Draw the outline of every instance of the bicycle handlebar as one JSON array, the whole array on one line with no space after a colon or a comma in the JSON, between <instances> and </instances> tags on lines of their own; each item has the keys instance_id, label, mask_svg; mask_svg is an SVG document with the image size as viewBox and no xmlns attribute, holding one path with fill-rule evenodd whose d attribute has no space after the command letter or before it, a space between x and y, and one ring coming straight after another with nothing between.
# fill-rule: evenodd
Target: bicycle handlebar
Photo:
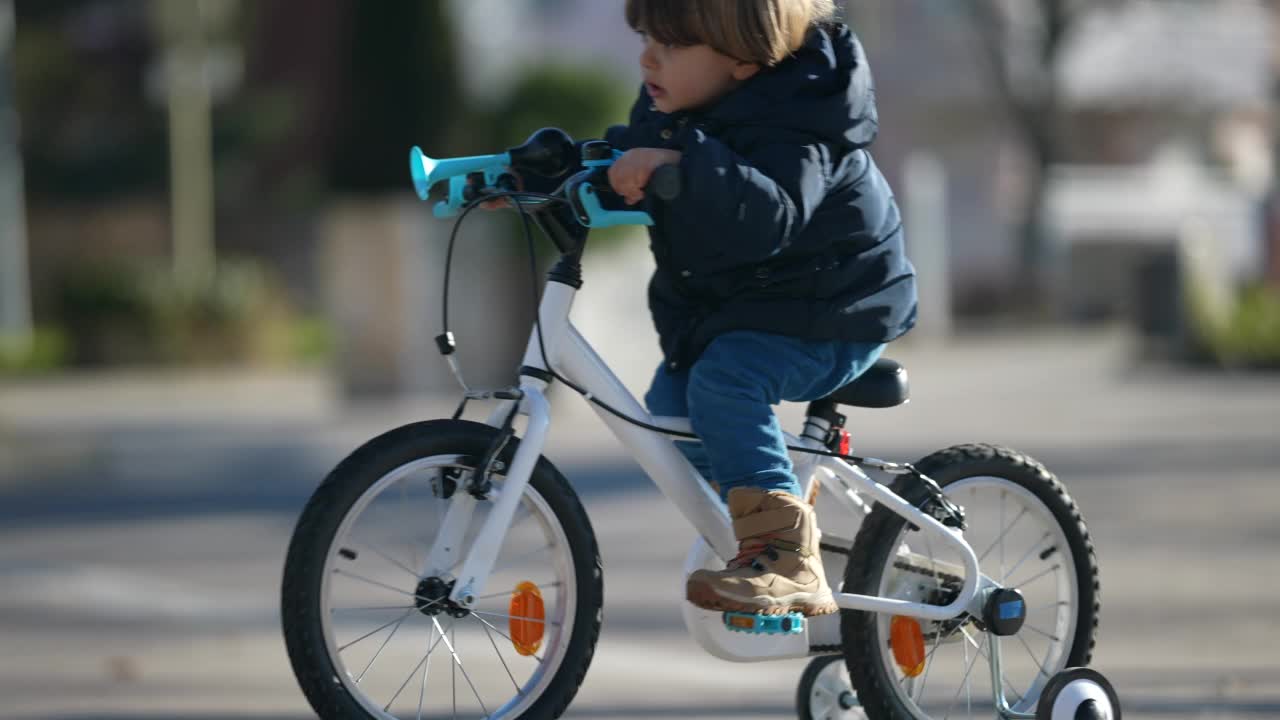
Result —
<instances>
[{"instance_id":1,"label":"bicycle handlebar","mask_svg":"<svg viewBox=\"0 0 1280 720\"><path fill-rule=\"evenodd\" d=\"M558 177L574 164L575 144L562 130L545 128L536 133L523 145L498 154L445 159L432 159L415 146L410 153L410 169L415 189L420 199L426 201L436 183L448 181L448 197L434 205L433 214L439 218L455 217L475 196L481 188L515 189L514 169L549 177ZM583 143L580 153L583 171L566 180L556 192L569 202L579 223L588 229L625 225L653 225L653 219L647 212L636 210L607 210L600 201L599 192L613 193L604 174L622 153L602 141ZM674 200L682 191L682 180L678 166L665 165L656 169L646 189L646 196L665 201Z\"/></svg>"}]
</instances>

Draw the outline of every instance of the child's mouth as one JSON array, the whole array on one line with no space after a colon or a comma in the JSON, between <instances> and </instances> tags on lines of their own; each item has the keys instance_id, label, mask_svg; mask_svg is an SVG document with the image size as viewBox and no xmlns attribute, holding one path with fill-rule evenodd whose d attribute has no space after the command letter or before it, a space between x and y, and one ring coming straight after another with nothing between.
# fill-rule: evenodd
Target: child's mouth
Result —
<instances>
[{"instance_id":1,"label":"child's mouth","mask_svg":"<svg viewBox=\"0 0 1280 720\"><path fill-rule=\"evenodd\" d=\"M657 98L665 95L665 91L662 87L652 83L646 83L646 89L651 98Z\"/></svg>"}]
</instances>

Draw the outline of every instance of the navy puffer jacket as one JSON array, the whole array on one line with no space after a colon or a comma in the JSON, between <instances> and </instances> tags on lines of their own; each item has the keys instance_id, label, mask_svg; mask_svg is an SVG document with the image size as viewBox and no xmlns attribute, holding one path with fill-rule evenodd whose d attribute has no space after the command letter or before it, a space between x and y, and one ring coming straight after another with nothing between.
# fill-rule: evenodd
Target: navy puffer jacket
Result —
<instances>
[{"instance_id":1,"label":"navy puffer jacket","mask_svg":"<svg viewBox=\"0 0 1280 720\"><path fill-rule=\"evenodd\" d=\"M648 205L656 221L650 237L657 267L649 288L650 307L668 366L674 370L691 365L714 337L731 330L755 330L811 339L887 342L910 330L916 318L915 271L905 255L901 218L891 191L866 149L878 133L874 89L864 53L853 33L841 24L812 30L803 48L773 69L765 69L705 111L665 114L656 110L643 88L627 125L611 128L605 137L615 148L662 147L681 151L685 193L674 202Z\"/></svg>"}]
</instances>

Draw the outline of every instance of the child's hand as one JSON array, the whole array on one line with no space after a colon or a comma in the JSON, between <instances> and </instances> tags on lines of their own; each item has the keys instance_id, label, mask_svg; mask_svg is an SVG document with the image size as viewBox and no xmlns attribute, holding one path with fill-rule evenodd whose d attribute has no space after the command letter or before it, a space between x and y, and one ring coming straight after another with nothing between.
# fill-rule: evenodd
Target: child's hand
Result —
<instances>
[{"instance_id":1,"label":"child's hand","mask_svg":"<svg viewBox=\"0 0 1280 720\"><path fill-rule=\"evenodd\" d=\"M609 168L608 175L610 183L615 192L622 196L628 205L635 205L644 199L644 191L654 171L662 165L679 163L683 154L677 151L652 148L636 148L626 152Z\"/></svg>"}]
</instances>

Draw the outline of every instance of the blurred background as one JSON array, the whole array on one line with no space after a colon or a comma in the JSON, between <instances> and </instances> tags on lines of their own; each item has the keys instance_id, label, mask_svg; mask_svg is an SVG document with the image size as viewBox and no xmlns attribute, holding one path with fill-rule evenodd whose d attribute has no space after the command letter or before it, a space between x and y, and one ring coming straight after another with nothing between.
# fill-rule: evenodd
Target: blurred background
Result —
<instances>
[{"instance_id":1,"label":"blurred background","mask_svg":"<svg viewBox=\"0 0 1280 720\"><path fill-rule=\"evenodd\" d=\"M309 711L290 674L278 628L278 575L294 520L325 472L364 440L402 423L451 412L459 391L435 348L448 225L413 197L405 157L415 144L434 157L496 153L549 124L587 138L624 119L638 86L640 41L622 20L622 0L0 0L0 649L0 718L304 718ZM848 0L843 11L864 42L876 77L882 128L874 152L905 209L910 254L921 275L921 326L889 352L912 372L913 402L902 409L850 413L856 447L905 461L946 445L979 440L1014 445L1048 463L1080 502L1102 559L1103 619L1095 665L1114 676L1131 717L1280 717L1277 605L1280 495L1280 113L1280 7L1262 0ZM562 395L548 454L581 490L602 542L608 602L600 653L570 717L789 717L801 662L741 669L704 656L679 627L680 565L692 533L579 401ZM529 262L516 220L492 212L467 221L457 251L450 312L467 378L479 386L511 383L531 323ZM652 263L642 233L620 231L596 235L573 319L636 394L660 359L643 298Z\"/></svg>"}]
</instances>

